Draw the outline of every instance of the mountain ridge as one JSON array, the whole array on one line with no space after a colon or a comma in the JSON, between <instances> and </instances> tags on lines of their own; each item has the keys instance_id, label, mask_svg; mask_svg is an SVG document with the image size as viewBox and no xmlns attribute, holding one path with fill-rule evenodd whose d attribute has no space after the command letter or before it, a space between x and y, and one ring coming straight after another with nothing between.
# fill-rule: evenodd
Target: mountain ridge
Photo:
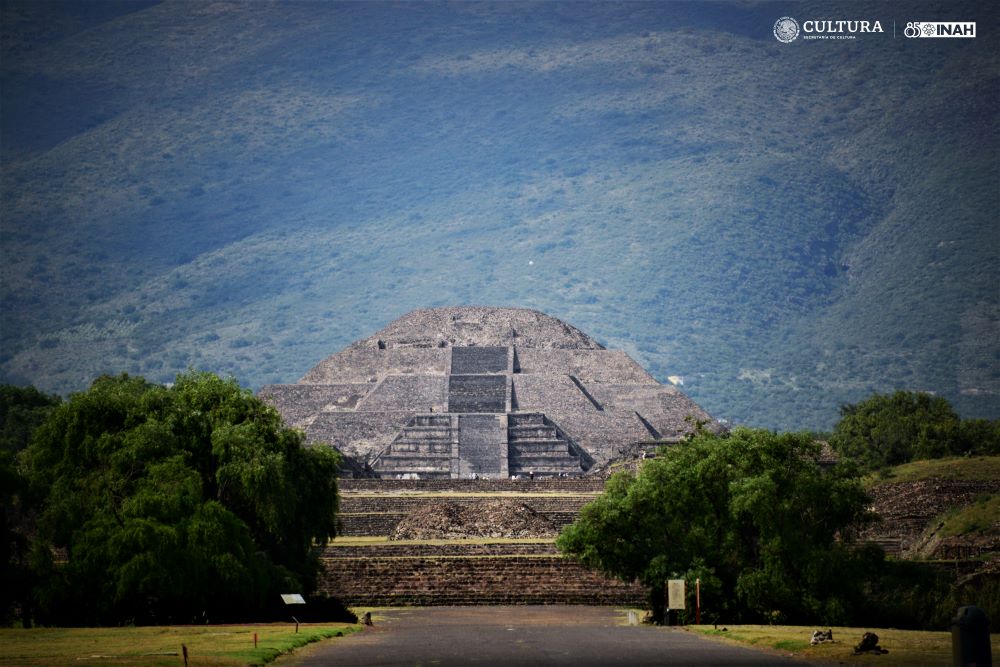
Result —
<instances>
[{"instance_id":1,"label":"mountain ridge","mask_svg":"<svg viewBox=\"0 0 1000 667\"><path fill-rule=\"evenodd\" d=\"M84 388L98 373L127 371L165 382L189 366L233 375L252 387L292 381L321 358L415 308L482 302L538 309L591 333L605 346L625 350L660 380L680 375L690 397L724 420L778 428L828 428L840 404L896 388L936 391L968 416L1000 417L1000 249L996 106L1000 68L991 34L997 10L962 2L946 9L981 22L977 40L860 39L853 43L779 44L769 28L785 4L634 3L630 6L546 4L392 7L380 4L214 5L166 2L141 7L102 3L104 15L80 18L68 6L5 3L3 94L0 371L3 378L63 393ZM941 16L939 5L887 4L883 14ZM800 17L834 4L797 5Z\"/></svg>"}]
</instances>

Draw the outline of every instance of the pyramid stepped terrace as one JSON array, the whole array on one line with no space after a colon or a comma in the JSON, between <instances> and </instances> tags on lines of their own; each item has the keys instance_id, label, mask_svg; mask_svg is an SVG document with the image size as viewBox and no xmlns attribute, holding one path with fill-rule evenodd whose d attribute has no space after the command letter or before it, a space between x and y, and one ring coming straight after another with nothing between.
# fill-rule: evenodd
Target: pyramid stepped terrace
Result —
<instances>
[{"instance_id":1,"label":"pyramid stepped terrace","mask_svg":"<svg viewBox=\"0 0 1000 667\"><path fill-rule=\"evenodd\" d=\"M719 428L709 415L675 387L660 384L624 352L608 350L572 326L532 309L464 307L415 310L316 365L297 384L265 386L259 395L279 410L288 424L305 432L309 446L332 446L344 455L339 536L321 549L320 591L353 605L500 604L642 604L646 593L640 585L611 580L558 554L554 536L603 490L605 468L620 454L677 443L700 422ZM529 516L549 530L527 537L516 532L515 517ZM396 534L403 524L416 529L419 539ZM475 525L448 524L452 517L471 517Z\"/></svg>"}]
</instances>

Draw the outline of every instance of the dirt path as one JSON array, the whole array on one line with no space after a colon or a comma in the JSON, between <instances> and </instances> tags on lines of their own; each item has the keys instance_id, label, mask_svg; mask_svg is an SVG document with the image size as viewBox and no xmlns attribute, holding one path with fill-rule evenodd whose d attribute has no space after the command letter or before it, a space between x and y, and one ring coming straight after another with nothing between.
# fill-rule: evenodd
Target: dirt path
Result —
<instances>
[{"instance_id":1,"label":"dirt path","mask_svg":"<svg viewBox=\"0 0 1000 667\"><path fill-rule=\"evenodd\" d=\"M437 607L385 610L377 614L375 626L364 633L303 649L290 659L278 662L283 667L357 666L362 667L456 667L505 665L531 667L547 665L574 667L689 665L752 666L803 664L779 656L713 642L681 630L623 625L625 613L608 607L555 606L535 607Z\"/></svg>"}]
</instances>

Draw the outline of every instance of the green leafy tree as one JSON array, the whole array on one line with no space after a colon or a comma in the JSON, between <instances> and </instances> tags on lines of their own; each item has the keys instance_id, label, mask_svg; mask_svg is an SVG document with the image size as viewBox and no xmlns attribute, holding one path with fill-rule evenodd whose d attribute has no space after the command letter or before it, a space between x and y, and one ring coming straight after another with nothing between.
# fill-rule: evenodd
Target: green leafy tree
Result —
<instances>
[{"instance_id":1,"label":"green leafy tree","mask_svg":"<svg viewBox=\"0 0 1000 667\"><path fill-rule=\"evenodd\" d=\"M0 384L0 565L0 620L9 621L16 607L20 607L22 620L26 622L30 617L30 593L32 581L28 564L28 536L32 528L34 509L32 498L27 493L27 483L16 467L16 455L27 447L31 434L59 402L60 398L44 394L33 387L19 387Z\"/></svg>"},{"instance_id":2,"label":"green leafy tree","mask_svg":"<svg viewBox=\"0 0 1000 667\"><path fill-rule=\"evenodd\" d=\"M1000 453L1000 423L981 420L961 420L946 399L925 393L898 391L890 395L876 394L857 404L846 405L841 408L841 417L830 440L832 446L842 457L849 458L870 469L877 469L917 460L968 453Z\"/></svg>"},{"instance_id":3,"label":"green leafy tree","mask_svg":"<svg viewBox=\"0 0 1000 667\"><path fill-rule=\"evenodd\" d=\"M702 579L702 602L707 613L732 620L777 620L843 622L859 602L860 592L850 586L852 569L858 566L857 556L836 538L841 531L866 520L866 496L852 468L843 465L824 471L817 462L819 446L806 434L782 434L741 428L722 436L702 432L684 443L665 449L660 457L646 461L636 476L620 472L609 480L601 497L585 507L577 521L565 529L558 539L559 548L585 564L627 581L638 580L649 588L654 615L662 615L664 583L670 578Z\"/></svg>"},{"instance_id":4,"label":"green leafy tree","mask_svg":"<svg viewBox=\"0 0 1000 667\"><path fill-rule=\"evenodd\" d=\"M48 576L37 591L41 619L59 623L176 622L239 617L258 612L280 592L309 591L317 568L311 546L335 535L337 456L326 447L304 448L301 434L283 427L278 413L233 382L205 373L187 373L169 388L127 376L98 378L89 390L73 396L40 426L23 458L32 485L45 499L39 521L34 567Z\"/></svg>"}]
</instances>

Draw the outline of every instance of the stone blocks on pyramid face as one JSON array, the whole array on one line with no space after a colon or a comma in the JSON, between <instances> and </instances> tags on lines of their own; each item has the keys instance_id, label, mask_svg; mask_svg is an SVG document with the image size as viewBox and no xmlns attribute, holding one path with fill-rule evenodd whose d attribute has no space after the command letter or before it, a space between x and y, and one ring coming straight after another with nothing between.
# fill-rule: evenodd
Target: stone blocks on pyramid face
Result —
<instances>
[{"instance_id":1,"label":"stone blocks on pyramid face","mask_svg":"<svg viewBox=\"0 0 1000 667\"><path fill-rule=\"evenodd\" d=\"M507 394L507 377L503 375L451 375L449 379L448 402L448 412L455 413L504 413L509 400Z\"/></svg>"},{"instance_id":2,"label":"stone blocks on pyramid face","mask_svg":"<svg viewBox=\"0 0 1000 667\"><path fill-rule=\"evenodd\" d=\"M520 373L527 374L572 375L585 382L658 385L658 382L624 352L616 350L558 349L540 349L526 348L518 346L516 351Z\"/></svg>"},{"instance_id":3,"label":"stone blocks on pyramid face","mask_svg":"<svg viewBox=\"0 0 1000 667\"><path fill-rule=\"evenodd\" d=\"M430 349L439 346L505 346L516 344L528 347L580 349L602 349L601 345L576 328L538 311L528 309L466 306L415 310L397 319L375 334L352 344L351 348L376 348L381 345L388 349L421 347Z\"/></svg>"},{"instance_id":4,"label":"stone blocks on pyramid face","mask_svg":"<svg viewBox=\"0 0 1000 667\"><path fill-rule=\"evenodd\" d=\"M411 412L388 412L354 413L329 412L318 414L306 430L307 440L312 443L325 443L360 461L370 458L385 448L413 416Z\"/></svg>"},{"instance_id":5,"label":"stone blocks on pyramid face","mask_svg":"<svg viewBox=\"0 0 1000 667\"><path fill-rule=\"evenodd\" d=\"M376 385L364 399L357 404L356 410L360 412L372 412L404 410L423 413L444 412L447 406L448 378L442 375L389 375Z\"/></svg>"},{"instance_id":6,"label":"stone blocks on pyramid face","mask_svg":"<svg viewBox=\"0 0 1000 667\"><path fill-rule=\"evenodd\" d=\"M451 375L472 375L506 373L508 369L508 347L452 347Z\"/></svg>"},{"instance_id":7,"label":"stone blocks on pyramid face","mask_svg":"<svg viewBox=\"0 0 1000 667\"><path fill-rule=\"evenodd\" d=\"M388 349L366 348L359 349L348 348L337 354L323 361L307 373L299 382L307 384L324 384L368 382L373 383L388 375L446 375L451 351L444 348L400 348Z\"/></svg>"},{"instance_id":8,"label":"stone blocks on pyramid face","mask_svg":"<svg viewBox=\"0 0 1000 667\"><path fill-rule=\"evenodd\" d=\"M370 384L348 384L346 385L270 385L263 387L259 393L261 399L279 411L288 426L305 429L320 411L353 410L357 403L372 389Z\"/></svg>"},{"instance_id":9,"label":"stone blocks on pyramid face","mask_svg":"<svg viewBox=\"0 0 1000 667\"><path fill-rule=\"evenodd\" d=\"M647 386L643 385L614 385L593 383L586 385L589 392L599 401L613 410L638 412L665 440L678 440L691 431L693 426L687 418L709 422L710 429L713 423L709 414L675 387L668 385Z\"/></svg>"},{"instance_id":10,"label":"stone blocks on pyramid face","mask_svg":"<svg viewBox=\"0 0 1000 667\"><path fill-rule=\"evenodd\" d=\"M574 441L593 458L596 463L603 464L618 453L619 449L636 442L650 440L649 432L634 413L607 410L600 412L595 410L585 411L561 411L553 408L544 414L567 433L571 434Z\"/></svg>"},{"instance_id":11,"label":"stone blocks on pyramid face","mask_svg":"<svg viewBox=\"0 0 1000 667\"><path fill-rule=\"evenodd\" d=\"M507 416L499 414L463 414L458 417L459 428L458 449L459 468L458 473L460 478L468 478L474 475L484 478L507 478Z\"/></svg>"},{"instance_id":12,"label":"stone blocks on pyramid face","mask_svg":"<svg viewBox=\"0 0 1000 667\"><path fill-rule=\"evenodd\" d=\"M513 377L514 391L517 397L518 410L525 411L549 412L550 410L587 412L596 411L595 406L572 380L569 375L537 375L515 374Z\"/></svg>"}]
</instances>

